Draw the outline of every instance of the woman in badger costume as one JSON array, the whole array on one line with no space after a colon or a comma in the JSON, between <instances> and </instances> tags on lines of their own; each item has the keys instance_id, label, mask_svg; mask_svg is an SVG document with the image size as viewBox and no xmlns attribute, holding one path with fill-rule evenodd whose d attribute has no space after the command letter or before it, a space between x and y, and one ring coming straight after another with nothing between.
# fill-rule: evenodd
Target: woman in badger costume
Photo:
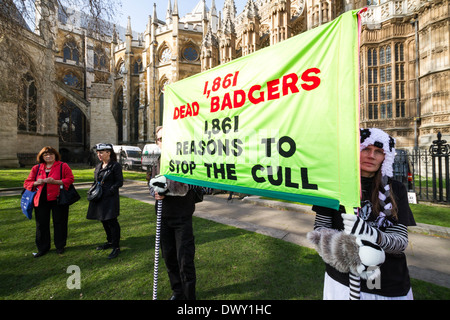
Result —
<instances>
[{"instance_id":1,"label":"woman in badger costume","mask_svg":"<svg viewBox=\"0 0 450 320\"><path fill-rule=\"evenodd\" d=\"M402 183L391 179L393 175L393 164L395 156L395 139L380 129L360 129L360 163L361 185L361 207L353 213L346 214L342 205L338 211L328 208L313 206L313 210L316 214L314 230L308 234L308 239L316 245L317 250L326 264L323 298L327 300L358 299L399 299L412 300L413 296L410 283L409 273L404 252L408 244L408 235L407 226L416 225L408 203L407 191Z\"/></svg>"}]
</instances>

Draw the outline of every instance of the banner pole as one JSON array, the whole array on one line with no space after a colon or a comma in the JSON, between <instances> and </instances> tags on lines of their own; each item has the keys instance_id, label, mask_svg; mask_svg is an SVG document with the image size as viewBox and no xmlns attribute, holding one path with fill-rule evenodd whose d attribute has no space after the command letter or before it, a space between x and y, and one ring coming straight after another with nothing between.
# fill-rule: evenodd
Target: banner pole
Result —
<instances>
[{"instance_id":1,"label":"banner pole","mask_svg":"<svg viewBox=\"0 0 450 320\"><path fill-rule=\"evenodd\" d=\"M157 294L158 276L159 260L160 238L161 215L162 211L162 200L157 200L157 215L156 226L155 245L154 266L153 288L153 300L157 300Z\"/></svg>"}]
</instances>

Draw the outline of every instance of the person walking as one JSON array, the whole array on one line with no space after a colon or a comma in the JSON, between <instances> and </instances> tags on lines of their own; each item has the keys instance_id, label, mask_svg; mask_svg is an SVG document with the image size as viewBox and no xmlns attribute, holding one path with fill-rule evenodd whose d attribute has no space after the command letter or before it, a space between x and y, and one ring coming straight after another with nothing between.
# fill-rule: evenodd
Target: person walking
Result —
<instances>
[{"instance_id":1,"label":"person walking","mask_svg":"<svg viewBox=\"0 0 450 320\"><path fill-rule=\"evenodd\" d=\"M121 232L120 225L118 221L118 217L120 213L120 203L119 188L123 186L123 178L122 167L117 161L117 157L113 149L112 144L101 143L96 145L96 152L100 162L96 167L94 171L94 175L95 183L101 182L102 194L100 198L95 200L90 201L87 213L87 219L101 221L106 234L106 243L97 247L96 250L104 250L113 248L107 259L116 258L120 252L120 236Z\"/></svg>"},{"instance_id":2,"label":"person walking","mask_svg":"<svg viewBox=\"0 0 450 320\"><path fill-rule=\"evenodd\" d=\"M330 229L338 230L356 237L356 241L360 240L370 244L371 248L376 248L383 251L385 256L384 261L379 267L378 286L368 285L367 281L360 281L360 299L394 300L392 299L412 300L413 296L406 259L404 251L408 244L408 234L407 227L416 225L414 218L409 206L406 188L401 182L393 180L393 166L395 155L395 139L380 129L360 129L360 164L361 186L361 206L356 215L352 213L346 213L342 205L339 211L314 205L311 209L316 212L314 230L323 231ZM349 299L351 283L351 275L339 271L329 264L326 265L323 299ZM329 247L334 246L330 242Z\"/></svg>"},{"instance_id":3,"label":"person walking","mask_svg":"<svg viewBox=\"0 0 450 320\"><path fill-rule=\"evenodd\" d=\"M34 256L36 258L43 256L49 251L51 246L50 223L50 212L53 220L54 236L54 242L57 254L62 254L65 250L68 232L68 225L69 205L58 205L57 200L61 185L67 190L74 181L74 177L71 169L68 164L60 161L61 157L58 151L50 146L44 146L37 155L37 160L38 164L32 167L30 174L24 182L24 188L33 191L37 190L34 200L36 228L36 232L35 241L38 251Z\"/></svg>"},{"instance_id":4,"label":"person walking","mask_svg":"<svg viewBox=\"0 0 450 320\"><path fill-rule=\"evenodd\" d=\"M172 293L170 300L196 300L196 273L194 260L195 252L195 245L192 221L192 217L195 210L195 197L194 190L189 185L167 179L163 176L158 176L160 172L159 168L160 162L158 158L158 162L153 172L154 177L150 181L149 185L151 194L158 200L162 200L161 226L160 233L161 249L169 277ZM157 145L162 149L163 130L162 126L156 129ZM159 183L168 186L164 191L157 192L154 185Z\"/></svg>"}]
</instances>

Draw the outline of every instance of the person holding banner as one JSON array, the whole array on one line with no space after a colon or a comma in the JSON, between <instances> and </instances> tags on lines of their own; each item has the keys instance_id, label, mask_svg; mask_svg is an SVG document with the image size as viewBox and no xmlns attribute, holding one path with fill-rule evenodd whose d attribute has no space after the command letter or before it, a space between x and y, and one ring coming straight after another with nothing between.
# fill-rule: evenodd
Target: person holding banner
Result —
<instances>
[{"instance_id":1,"label":"person holding banner","mask_svg":"<svg viewBox=\"0 0 450 320\"><path fill-rule=\"evenodd\" d=\"M196 300L196 295L195 287L196 285L196 273L194 261L195 249L194 237L192 223L192 217L195 210L195 194L193 188L186 184L167 179L163 176L159 176L160 168L160 158L152 171L152 177L147 177L147 179L152 178L149 183L150 193L157 200L162 200L161 228L160 232L161 250L166 266L171 286L173 293L169 300ZM157 145L162 149L163 127L159 126L156 130Z\"/></svg>"},{"instance_id":2,"label":"person holding banner","mask_svg":"<svg viewBox=\"0 0 450 320\"><path fill-rule=\"evenodd\" d=\"M391 179L393 175L393 165L395 154L395 139L380 129L373 128L369 129L360 129L360 164L361 186L361 206L356 213L344 213L345 209L341 206L339 211L319 206L313 206L316 216L314 226L315 231L326 232L331 229L337 230L356 237L356 242L363 240L378 250L384 251L384 261L379 267L377 278L365 281L361 279L358 295L360 299L412 300L413 298L406 258L404 251L408 244L408 235L407 226L415 225L415 221L409 206L406 188L402 183ZM349 299L352 288L351 274L340 272L325 260L326 264L323 298L333 300ZM330 242L329 247L334 246Z\"/></svg>"}]
</instances>

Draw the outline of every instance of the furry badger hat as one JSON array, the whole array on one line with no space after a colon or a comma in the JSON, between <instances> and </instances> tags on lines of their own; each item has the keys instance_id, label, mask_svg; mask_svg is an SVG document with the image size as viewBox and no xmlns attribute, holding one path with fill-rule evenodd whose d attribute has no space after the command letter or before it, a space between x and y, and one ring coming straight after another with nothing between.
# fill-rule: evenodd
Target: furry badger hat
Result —
<instances>
[{"instance_id":1,"label":"furry badger hat","mask_svg":"<svg viewBox=\"0 0 450 320\"><path fill-rule=\"evenodd\" d=\"M385 254L383 249L376 245L368 241L362 240L346 233L332 229L320 228L320 229L312 231L307 234L307 239L314 244L318 253L326 263L333 267L340 272L345 273L351 273L359 275L361 278L372 280L379 276L379 268L373 268L382 264L385 259Z\"/></svg>"},{"instance_id":2,"label":"furry badger hat","mask_svg":"<svg viewBox=\"0 0 450 320\"><path fill-rule=\"evenodd\" d=\"M385 158L381 166L382 179L378 196L382 208L376 222L379 227L383 226L385 227L392 224L388 219L391 215L392 203L390 191L389 179L393 177L393 166L395 158L395 146L396 140L381 129L373 128L366 129L360 129L360 151L371 145L384 149Z\"/></svg>"},{"instance_id":3,"label":"furry badger hat","mask_svg":"<svg viewBox=\"0 0 450 320\"><path fill-rule=\"evenodd\" d=\"M364 150L367 146L372 145L383 149L385 156L384 160L381 167L382 175L392 178L393 176L393 165L395 157L395 139L382 130L375 128L370 128L366 129L360 129L360 150Z\"/></svg>"}]
</instances>

